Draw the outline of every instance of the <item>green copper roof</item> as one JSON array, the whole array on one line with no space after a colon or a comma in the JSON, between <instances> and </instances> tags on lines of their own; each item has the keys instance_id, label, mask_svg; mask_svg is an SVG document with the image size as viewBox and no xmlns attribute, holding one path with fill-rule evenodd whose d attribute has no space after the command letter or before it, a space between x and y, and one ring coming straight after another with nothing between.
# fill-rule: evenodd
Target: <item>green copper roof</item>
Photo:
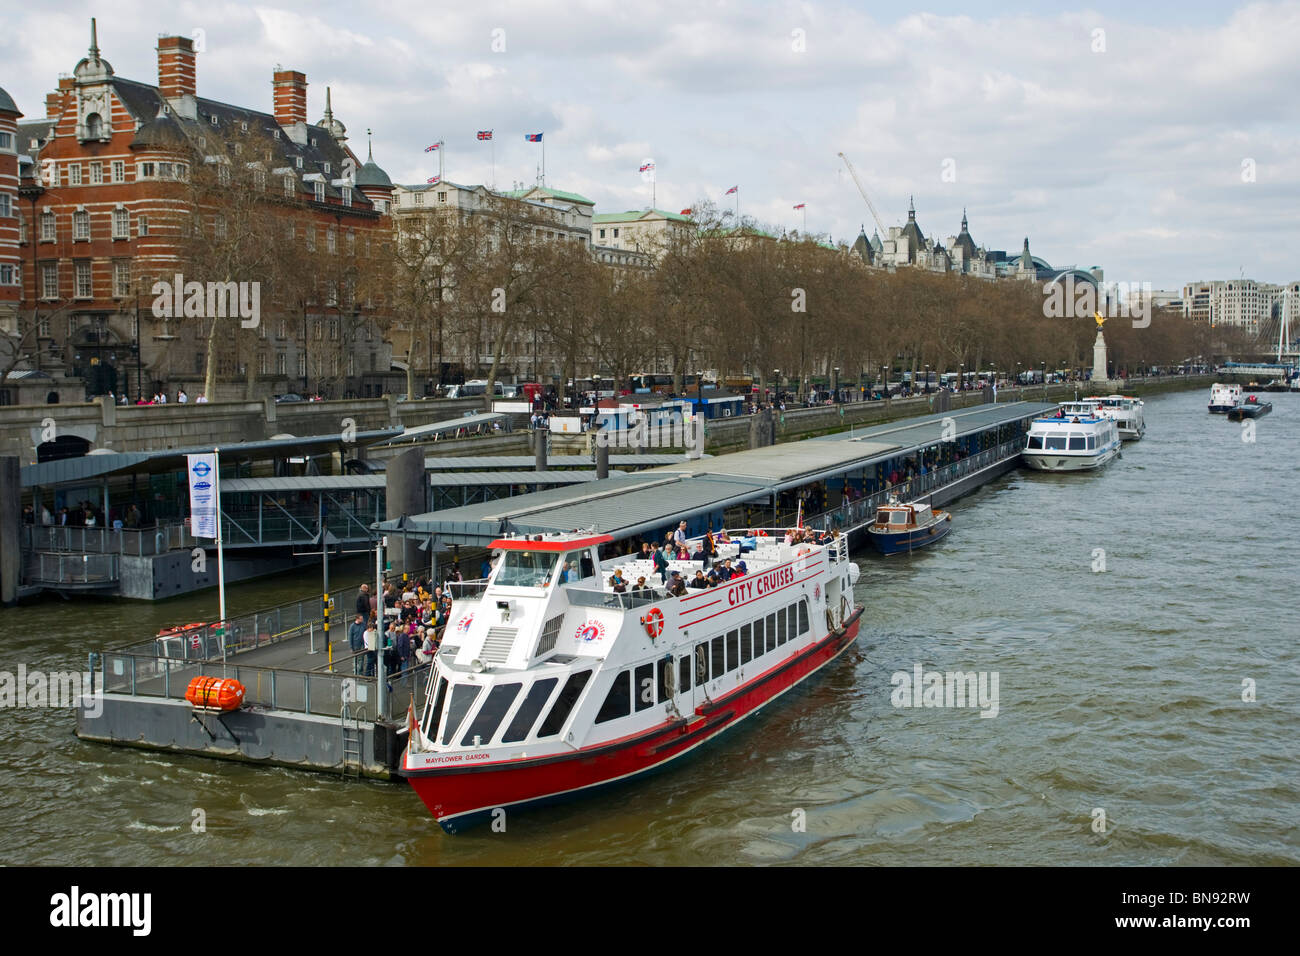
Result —
<instances>
[{"instance_id":1,"label":"green copper roof","mask_svg":"<svg viewBox=\"0 0 1300 956\"><path fill-rule=\"evenodd\" d=\"M632 210L622 213L598 214L593 217L593 222L598 223L633 221L652 215L658 216L672 221L685 222L691 222L691 217L656 209L648 210Z\"/></svg>"},{"instance_id":2,"label":"green copper roof","mask_svg":"<svg viewBox=\"0 0 1300 956\"><path fill-rule=\"evenodd\" d=\"M540 192L548 197L591 205L595 205L593 201L579 194L552 189L548 187L531 187L523 189L506 191L503 195L513 198L522 198L535 191Z\"/></svg>"}]
</instances>

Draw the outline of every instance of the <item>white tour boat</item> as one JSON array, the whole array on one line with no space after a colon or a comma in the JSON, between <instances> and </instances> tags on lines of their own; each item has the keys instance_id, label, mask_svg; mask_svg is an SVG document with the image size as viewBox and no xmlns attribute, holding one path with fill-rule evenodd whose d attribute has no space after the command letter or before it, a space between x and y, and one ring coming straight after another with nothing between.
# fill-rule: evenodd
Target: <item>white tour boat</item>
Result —
<instances>
[{"instance_id":1,"label":"white tour boat","mask_svg":"<svg viewBox=\"0 0 1300 956\"><path fill-rule=\"evenodd\" d=\"M1033 420L1021 455L1026 465L1033 469L1047 471L1078 471L1099 468L1120 454L1120 439L1116 422L1106 417L1062 414L1054 417Z\"/></svg>"},{"instance_id":2,"label":"white tour boat","mask_svg":"<svg viewBox=\"0 0 1300 956\"><path fill-rule=\"evenodd\" d=\"M1140 439L1144 436L1145 428L1143 409L1144 403L1136 397L1115 394L1095 399L1097 414L1115 421L1122 441L1132 441Z\"/></svg>"},{"instance_id":3,"label":"white tour boat","mask_svg":"<svg viewBox=\"0 0 1300 956\"><path fill-rule=\"evenodd\" d=\"M856 639L862 610L852 599L858 568L850 562L845 538L837 536L826 544L794 543L797 533L784 531L752 532L720 545L714 564L745 562L745 574L673 597L663 587L652 563L630 556L599 560L598 548L611 537L587 533L502 538L489 546L501 554L478 595L456 601L430 675L427 705L408 722L409 741L399 768L447 832L490 819L494 811L556 801L657 769L709 742L834 661ZM629 587L642 577L655 589L615 591L610 579L617 570ZM704 562L673 561L669 568L692 580Z\"/></svg>"},{"instance_id":4,"label":"white tour boat","mask_svg":"<svg viewBox=\"0 0 1300 956\"><path fill-rule=\"evenodd\" d=\"M1241 385L1216 383L1212 385L1208 408L1211 413L1220 414L1225 414L1242 402L1243 391Z\"/></svg>"}]
</instances>

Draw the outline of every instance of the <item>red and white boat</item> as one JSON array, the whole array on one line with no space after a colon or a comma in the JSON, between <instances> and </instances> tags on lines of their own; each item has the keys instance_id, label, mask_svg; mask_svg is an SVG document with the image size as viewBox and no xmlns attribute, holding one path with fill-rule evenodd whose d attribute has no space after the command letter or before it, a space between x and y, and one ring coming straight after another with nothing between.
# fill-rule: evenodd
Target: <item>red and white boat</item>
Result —
<instances>
[{"instance_id":1,"label":"red and white boat","mask_svg":"<svg viewBox=\"0 0 1300 956\"><path fill-rule=\"evenodd\" d=\"M746 573L713 587L671 597L663 588L616 593L609 581L617 569L628 582L661 582L650 563L631 556L599 560L598 549L610 536L585 533L503 538L490 544L501 553L480 595L457 601L430 675L428 703L409 729L410 738L399 769L448 833L491 818L497 808L508 811L574 796L660 768L721 735L833 661L856 639L862 608L852 600L858 573L842 536L824 545L796 541L796 532L744 533L719 547L718 563L745 561ZM673 561L669 567L691 580L703 562Z\"/></svg>"}]
</instances>

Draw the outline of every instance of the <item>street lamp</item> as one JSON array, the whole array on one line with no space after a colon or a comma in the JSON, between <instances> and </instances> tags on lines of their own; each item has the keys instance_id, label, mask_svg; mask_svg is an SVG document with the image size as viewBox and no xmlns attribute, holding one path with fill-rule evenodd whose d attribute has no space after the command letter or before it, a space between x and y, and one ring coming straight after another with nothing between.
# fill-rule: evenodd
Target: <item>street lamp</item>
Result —
<instances>
[{"instance_id":1,"label":"street lamp","mask_svg":"<svg viewBox=\"0 0 1300 956\"><path fill-rule=\"evenodd\" d=\"M924 369L925 379L924 394L929 394L930 390L930 377L929 379L930 371L930 366L925 363Z\"/></svg>"}]
</instances>

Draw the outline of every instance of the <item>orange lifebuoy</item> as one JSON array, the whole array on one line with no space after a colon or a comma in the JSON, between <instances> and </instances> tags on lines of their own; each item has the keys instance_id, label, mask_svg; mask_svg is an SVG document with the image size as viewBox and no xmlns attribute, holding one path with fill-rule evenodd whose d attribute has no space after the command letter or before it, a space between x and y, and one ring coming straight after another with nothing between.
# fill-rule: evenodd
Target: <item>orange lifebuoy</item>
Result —
<instances>
[{"instance_id":1,"label":"orange lifebuoy","mask_svg":"<svg viewBox=\"0 0 1300 956\"><path fill-rule=\"evenodd\" d=\"M664 627L664 618L661 610L657 608L653 608L640 619L643 624L649 637L653 639L658 637L662 634Z\"/></svg>"}]
</instances>

